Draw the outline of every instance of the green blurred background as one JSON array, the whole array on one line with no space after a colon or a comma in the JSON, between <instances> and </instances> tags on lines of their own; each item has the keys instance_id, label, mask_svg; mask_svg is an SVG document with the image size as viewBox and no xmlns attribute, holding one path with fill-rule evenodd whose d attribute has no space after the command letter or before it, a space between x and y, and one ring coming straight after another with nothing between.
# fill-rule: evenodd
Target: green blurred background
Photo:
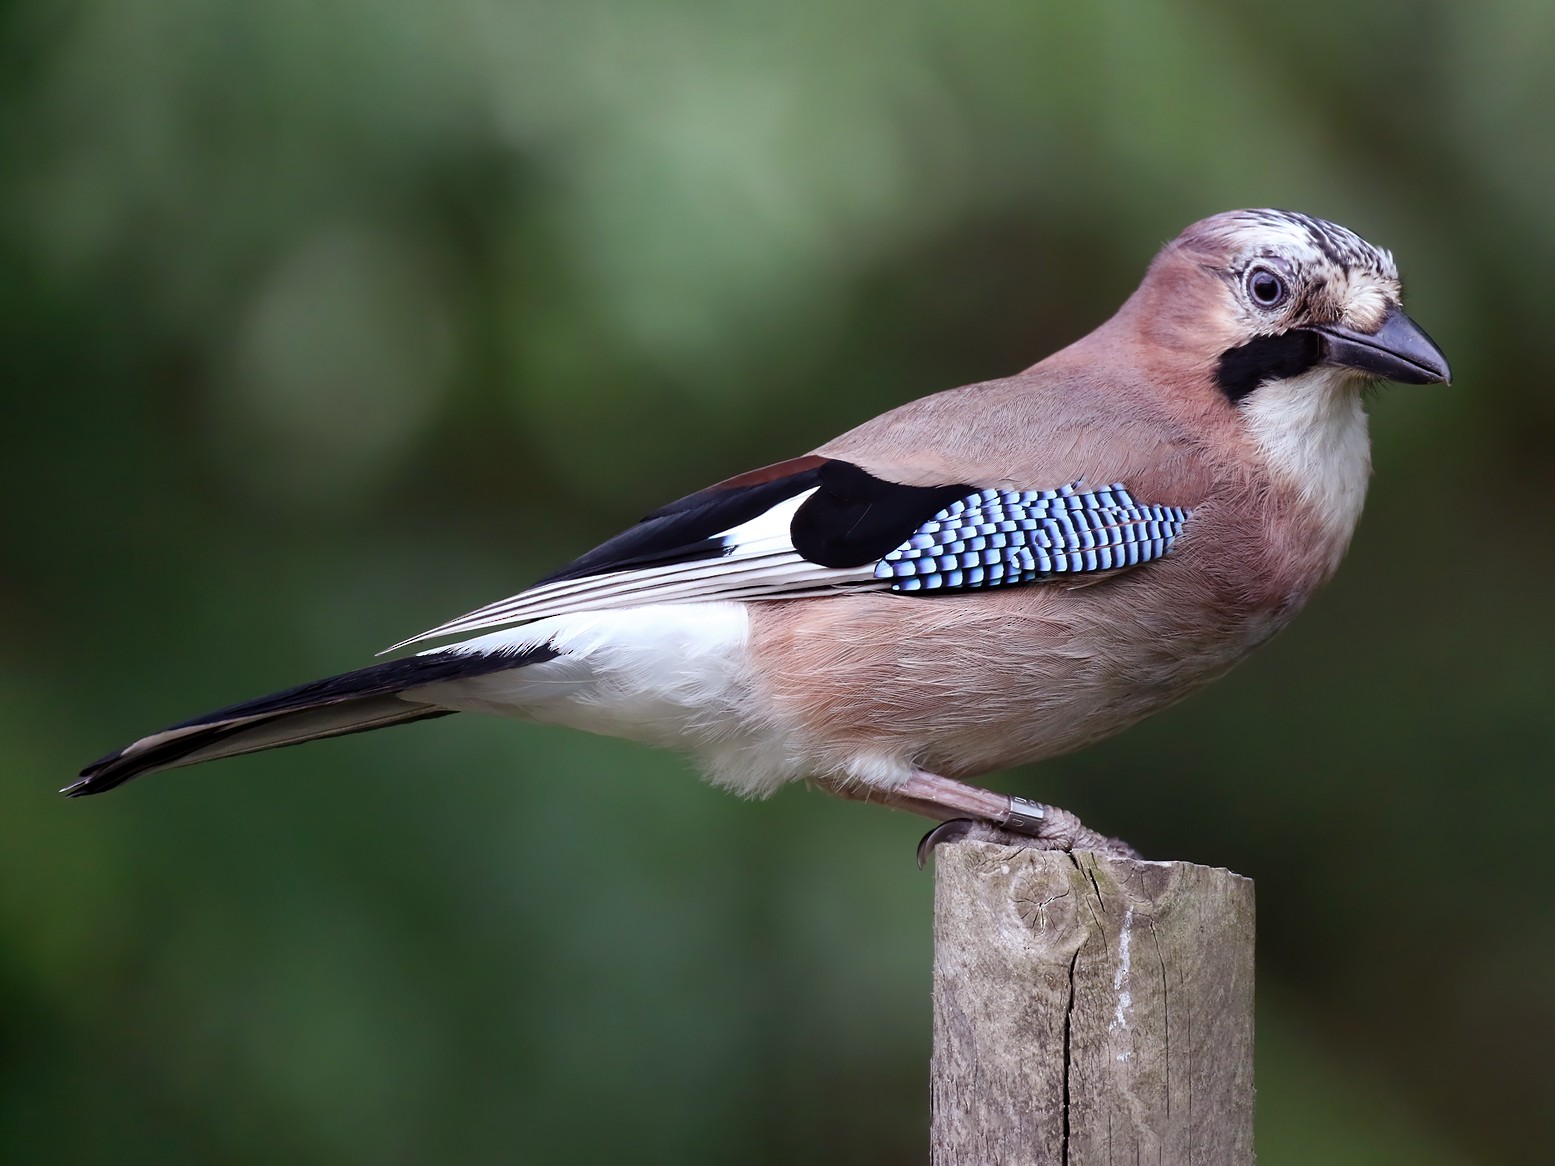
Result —
<instances>
[{"instance_id":1,"label":"green blurred background","mask_svg":"<svg viewBox=\"0 0 1555 1166\"><path fill-rule=\"evenodd\" d=\"M1397 252L1415 315L1451 356L1453 388L1390 388L1374 399L1374 493L1346 569L1293 629L1227 682L1113 742L1000 782L1072 809L1151 854L1230 866L1259 880L1259 1146L1262 1163L1517 1163L1543 1160L1554 1135L1551 709L1552 311L1555 307L1555 4L1521 2L1115 3L530 3L495 0L12 0L0 3L0 475L5 646L0 653L0 1159L33 1163L919 1162L926 1147L930 880L911 865L922 822L795 789L758 806L709 790L676 758L552 729L461 717L173 774L83 803L53 793L87 760L171 719L367 661L376 648L514 589L680 492L790 454L913 395L1018 370L1101 321L1133 287L1154 249L1192 219L1233 206L1281 205L1335 218Z\"/></svg>"}]
</instances>

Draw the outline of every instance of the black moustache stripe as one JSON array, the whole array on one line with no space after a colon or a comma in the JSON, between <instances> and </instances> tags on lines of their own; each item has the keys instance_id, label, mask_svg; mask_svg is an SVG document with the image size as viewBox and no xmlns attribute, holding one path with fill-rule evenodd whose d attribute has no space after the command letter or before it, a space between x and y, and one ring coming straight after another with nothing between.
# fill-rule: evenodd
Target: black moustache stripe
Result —
<instances>
[{"instance_id":1,"label":"black moustache stripe","mask_svg":"<svg viewBox=\"0 0 1555 1166\"><path fill-rule=\"evenodd\" d=\"M1309 371L1319 363L1323 354L1323 340L1316 333L1300 329L1294 329L1281 334L1260 337L1221 353L1216 370L1216 383L1233 404L1241 401L1260 386L1270 381L1287 379Z\"/></svg>"}]
</instances>

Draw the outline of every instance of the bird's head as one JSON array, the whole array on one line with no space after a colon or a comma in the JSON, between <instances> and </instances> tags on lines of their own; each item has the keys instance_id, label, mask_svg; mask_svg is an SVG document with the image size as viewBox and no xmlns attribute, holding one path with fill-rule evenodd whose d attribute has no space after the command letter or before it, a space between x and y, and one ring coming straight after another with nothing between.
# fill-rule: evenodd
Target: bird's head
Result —
<instances>
[{"instance_id":1,"label":"bird's head","mask_svg":"<svg viewBox=\"0 0 1555 1166\"><path fill-rule=\"evenodd\" d=\"M1216 387L1229 399L1238 403L1267 384L1301 378L1313 390L1357 387L1377 378L1415 384L1446 383L1451 375L1445 358L1431 338L1402 311L1402 288L1393 256L1340 225L1294 212L1264 209L1227 212L1194 223L1163 251L1141 290L1152 290L1157 319L1167 322L1178 344L1196 348L1199 359L1212 362ZM1320 369L1328 375L1304 376Z\"/></svg>"},{"instance_id":2,"label":"bird's head","mask_svg":"<svg viewBox=\"0 0 1555 1166\"><path fill-rule=\"evenodd\" d=\"M1092 335L1113 360L1120 354L1146 372L1150 384L1209 441L1250 442L1270 476L1292 488L1331 534L1332 565L1336 564L1361 512L1371 457L1361 390L1380 379L1419 384L1448 382L1450 371L1440 348L1402 311L1400 277L1391 255L1339 225L1297 213L1266 209L1227 212L1193 224L1159 253L1139 289L1115 318Z\"/></svg>"}]
</instances>

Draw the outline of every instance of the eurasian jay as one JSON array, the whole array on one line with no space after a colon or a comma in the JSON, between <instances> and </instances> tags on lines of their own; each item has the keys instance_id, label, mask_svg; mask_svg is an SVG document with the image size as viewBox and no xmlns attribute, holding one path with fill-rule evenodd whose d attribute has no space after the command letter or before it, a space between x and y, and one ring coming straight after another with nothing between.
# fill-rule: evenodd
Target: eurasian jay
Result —
<instances>
[{"instance_id":1,"label":"eurasian jay","mask_svg":"<svg viewBox=\"0 0 1555 1166\"><path fill-rule=\"evenodd\" d=\"M1000 769L1057 756L1118 732L1221 675L1284 626L1338 567L1360 515L1371 464L1362 390L1378 378L1424 385L1450 379L1444 354L1401 310L1401 284L1391 255L1332 222L1278 210L1239 210L1194 223L1157 255L1136 292L1097 330L1016 376L953 389L896 408L799 457L739 475L671 503L529 588L396 645L459 636L457 641L221 709L140 739L86 767L68 795L98 794L142 775L202 761L465 711L554 723L692 752L710 781L747 796L767 796L792 779L945 820L974 820L1060 846L1109 844L1055 809L965 783Z\"/></svg>"}]
</instances>

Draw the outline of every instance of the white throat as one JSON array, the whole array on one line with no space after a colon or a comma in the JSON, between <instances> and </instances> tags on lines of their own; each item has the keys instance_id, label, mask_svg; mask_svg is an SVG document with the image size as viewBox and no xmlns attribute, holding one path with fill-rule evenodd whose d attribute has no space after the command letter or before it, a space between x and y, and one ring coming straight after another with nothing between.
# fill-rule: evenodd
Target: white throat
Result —
<instances>
[{"instance_id":1,"label":"white throat","mask_svg":"<svg viewBox=\"0 0 1555 1166\"><path fill-rule=\"evenodd\" d=\"M1347 544L1361 514L1371 467L1367 417L1351 374L1337 368L1319 367L1299 376L1262 385L1242 403L1244 418L1275 477L1293 485L1341 547Z\"/></svg>"}]
</instances>

